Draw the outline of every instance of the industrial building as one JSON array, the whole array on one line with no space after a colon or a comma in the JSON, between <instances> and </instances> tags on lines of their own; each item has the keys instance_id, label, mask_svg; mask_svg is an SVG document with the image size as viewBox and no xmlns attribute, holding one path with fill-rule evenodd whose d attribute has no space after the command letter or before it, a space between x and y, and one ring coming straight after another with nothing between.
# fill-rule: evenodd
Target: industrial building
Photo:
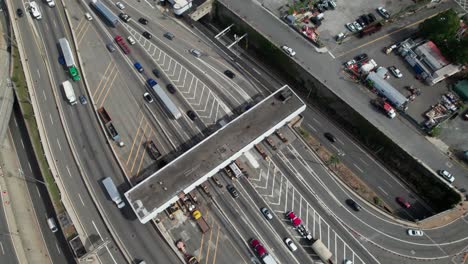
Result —
<instances>
[{"instance_id":1,"label":"industrial building","mask_svg":"<svg viewBox=\"0 0 468 264\"><path fill-rule=\"evenodd\" d=\"M126 192L125 196L141 223L146 223L154 218L175 202L182 196L188 193L205 181L233 162L244 153L286 124L305 110L306 106L300 98L286 86L284 86L217 131L177 158Z\"/></svg>"}]
</instances>

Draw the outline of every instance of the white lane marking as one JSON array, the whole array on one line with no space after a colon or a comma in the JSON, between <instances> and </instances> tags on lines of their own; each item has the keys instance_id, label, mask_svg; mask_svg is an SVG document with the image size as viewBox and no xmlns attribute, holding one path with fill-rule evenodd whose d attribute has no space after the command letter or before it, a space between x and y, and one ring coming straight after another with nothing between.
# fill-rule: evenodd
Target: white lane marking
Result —
<instances>
[{"instance_id":1,"label":"white lane marking","mask_svg":"<svg viewBox=\"0 0 468 264\"><path fill-rule=\"evenodd\" d=\"M109 254L114 262L116 264L117 264L117 263L111 252L107 246L106 244L106 248L109 253Z\"/></svg>"},{"instance_id":2,"label":"white lane marking","mask_svg":"<svg viewBox=\"0 0 468 264\"><path fill-rule=\"evenodd\" d=\"M47 98L45 92L45 90L43 90L44 101L45 100L46 102Z\"/></svg>"},{"instance_id":3,"label":"white lane marking","mask_svg":"<svg viewBox=\"0 0 468 264\"><path fill-rule=\"evenodd\" d=\"M25 148L25 147L22 139L20 139L21 144L23 148L24 150Z\"/></svg>"},{"instance_id":4,"label":"white lane marking","mask_svg":"<svg viewBox=\"0 0 468 264\"><path fill-rule=\"evenodd\" d=\"M30 162L28 160L28 165L31 172L32 172L32 168Z\"/></svg>"},{"instance_id":5,"label":"white lane marking","mask_svg":"<svg viewBox=\"0 0 468 264\"><path fill-rule=\"evenodd\" d=\"M78 193L79 198L81 202L83 205L84 206L85 206L84 202L80 194Z\"/></svg>"},{"instance_id":6,"label":"white lane marking","mask_svg":"<svg viewBox=\"0 0 468 264\"><path fill-rule=\"evenodd\" d=\"M50 113L49 116L52 124L54 124L53 119Z\"/></svg>"},{"instance_id":7,"label":"white lane marking","mask_svg":"<svg viewBox=\"0 0 468 264\"><path fill-rule=\"evenodd\" d=\"M328 50L329 55L334 59L335 59L335 56L329 51Z\"/></svg>"},{"instance_id":8,"label":"white lane marking","mask_svg":"<svg viewBox=\"0 0 468 264\"><path fill-rule=\"evenodd\" d=\"M41 198L41 195L38 187L37 186L36 184L36 189L39 197Z\"/></svg>"},{"instance_id":9,"label":"white lane marking","mask_svg":"<svg viewBox=\"0 0 468 264\"><path fill-rule=\"evenodd\" d=\"M317 131L312 125L308 124L306 125L313 130L314 132L318 132Z\"/></svg>"},{"instance_id":10,"label":"white lane marking","mask_svg":"<svg viewBox=\"0 0 468 264\"><path fill-rule=\"evenodd\" d=\"M370 165L361 158L358 159L365 165L367 166Z\"/></svg>"},{"instance_id":11,"label":"white lane marking","mask_svg":"<svg viewBox=\"0 0 468 264\"><path fill-rule=\"evenodd\" d=\"M391 187L393 186L385 180L383 179L384 182Z\"/></svg>"},{"instance_id":12,"label":"white lane marking","mask_svg":"<svg viewBox=\"0 0 468 264\"><path fill-rule=\"evenodd\" d=\"M53 20L53 22L56 29L57 27L57 25L55 20Z\"/></svg>"},{"instance_id":13,"label":"white lane marking","mask_svg":"<svg viewBox=\"0 0 468 264\"><path fill-rule=\"evenodd\" d=\"M5 254L4 248L2 242L0 242L0 246L2 251L2 255L6 255Z\"/></svg>"},{"instance_id":14,"label":"white lane marking","mask_svg":"<svg viewBox=\"0 0 468 264\"><path fill-rule=\"evenodd\" d=\"M59 141L57 137L57 143L60 150L61 152L62 150L62 149Z\"/></svg>"},{"instance_id":15,"label":"white lane marking","mask_svg":"<svg viewBox=\"0 0 468 264\"><path fill-rule=\"evenodd\" d=\"M97 226L96 226L94 221L92 219L92 223L96 231L101 239L102 240L103 240L103 236L102 238L101 234L97 228Z\"/></svg>"},{"instance_id":16,"label":"white lane marking","mask_svg":"<svg viewBox=\"0 0 468 264\"><path fill-rule=\"evenodd\" d=\"M388 193L384 191L384 189L379 186L378 187L384 194L388 196Z\"/></svg>"},{"instance_id":17,"label":"white lane marking","mask_svg":"<svg viewBox=\"0 0 468 264\"><path fill-rule=\"evenodd\" d=\"M313 118L312 118L316 123L321 124L317 119Z\"/></svg>"},{"instance_id":18,"label":"white lane marking","mask_svg":"<svg viewBox=\"0 0 468 264\"><path fill-rule=\"evenodd\" d=\"M72 175L69 169L68 164L66 167L68 173L71 178L72 178Z\"/></svg>"},{"instance_id":19,"label":"white lane marking","mask_svg":"<svg viewBox=\"0 0 468 264\"><path fill-rule=\"evenodd\" d=\"M40 78L40 73L38 68L37 70L38 78Z\"/></svg>"},{"instance_id":20,"label":"white lane marking","mask_svg":"<svg viewBox=\"0 0 468 264\"><path fill-rule=\"evenodd\" d=\"M339 142L343 145L345 145L343 141L338 138L337 139L338 143Z\"/></svg>"},{"instance_id":21,"label":"white lane marking","mask_svg":"<svg viewBox=\"0 0 468 264\"><path fill-rule=\"evenodd\" d=\"M363 172L363 170L354 163L353 164L362 174Z\"/></svg>"},{"instance_id":22,"label":"white lane marking","mask_svg":"<svg viewBox=\"0 0 468 264\"><path fill-rule=\"evenodd\" d=\"M58 244L56 243L55 242L57 250L60 255L61 253L61 252Z\"/></svg>"},{"instance_id":23,"label":"white lane marking","mask_svg":"<svg viewBox=\"0 0 468 264\"><path fill-rule=\"evenodd\" d=\"M16 127L18 127L18 125L16 119L15 118L13 119Z\"/></svg>"}]
</instances>

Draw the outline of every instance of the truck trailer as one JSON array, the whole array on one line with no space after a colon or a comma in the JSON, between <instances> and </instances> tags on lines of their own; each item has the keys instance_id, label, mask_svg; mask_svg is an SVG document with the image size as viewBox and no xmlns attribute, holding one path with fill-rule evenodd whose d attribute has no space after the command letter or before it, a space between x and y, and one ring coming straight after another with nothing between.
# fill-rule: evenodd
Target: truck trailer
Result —
<instances>
[{"instance_id":1,"label":"truck trailer","mask_svg":"<svg viewBox=\"0 0 468 264\"><path fill-rule=\"evenodd\" d=\"M164 106L167 111L171 114L174 119L178 119L182 116L179 110L166 93L154 79L149 79L148 78L147 83L153 90L159 99L159 100Z\"/></svg>"},{"instance_id":2,"label":"truck trailer","mask_svg":"<svg viewBox=\"0 0 468 264\"><path fill-rule=\"evenodd\" d=\"M68 40L65 38L61 38L60 40L59 38L59 43L61 50L64 62L71 76L74 81L78 81L81 79L77 68L75 62L72 51L69 44Z\"/></svg>"},{"instance_id":3,"label":"truck trailer","mask_svg":"<svg viewBox=\"0 0 468 264\"><path fill-rule=\"evenodd\" d=\"M66 81L62 83L63 89L66 97L71 105L73 105L77 104L76 96L72 85L70 82L71 81Z\"/></svg>"},{"instance_id":4,"label":"truck trailer","mask_svg":"<svg viewBox=\"0 0 468 264\"><path fill-rule=\"evenodd\" d=\"M206 221L203 217L200 211L198 210L194 210L192 214L193 217L197 223L202 233L205 233L210 230L210 228Z\"/></svg>"},{"instance_id":5,"label":"truck trailer","mask_svg":"<svg viewBox=\"0 0 468 264\"><path fill-rule=\"evenodd\" d=\"M119 133L118 133L113 124L110 116L104 107L102 107L98 109L98 111L99 115L107 131L111 138L119 144L119 146L123 147L124 145L125 144L121 141Z\"/></svg>"},{"instance_id":6,"label":"truck trailer","mask_svg":"<svg viewBox=\"0 0 468 264\"><path fill-rule=\"evenodd\" d=\"M108 194L112 201L116 204L119 209L123 208L125 206L125 202L122 199L113 181L110 177L106 177L102 182L107 191Z\"/></svg>"},{"instance_id":7,"label":"truck trailer","mask_svg":"<svg viewBox=\"0 0 468 264\"><path fill-rule=\"evenodd\" d=\"M110 10L110 9L101 2L96 0L95 0L91 2L91 5L98 13L110 26L115 27L117 24L119 20L117 16L113 13Z\"/></svg>"}]
</instances>

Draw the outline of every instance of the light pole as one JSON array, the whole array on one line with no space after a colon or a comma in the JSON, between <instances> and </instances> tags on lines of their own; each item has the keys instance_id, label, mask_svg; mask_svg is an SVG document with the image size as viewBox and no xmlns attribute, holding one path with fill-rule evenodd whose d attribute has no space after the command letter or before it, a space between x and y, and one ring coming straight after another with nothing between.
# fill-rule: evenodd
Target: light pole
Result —
<instances>
[{"instance_id":1,"label":"light pole","mask_svg":"<svg viewBox=\"0 0 468 264\"><path fill-rule=\"evenodd\" d=\"M24 181L30 180L41 183L41 184L46 185L47 185L47 183L43 181L33 178L25 176L22 170L20 169L22 168L18 168L19 173L21 176L12 175L10 176L16 177L22 179L26 180Z\"/></svg>"}]
</instances>

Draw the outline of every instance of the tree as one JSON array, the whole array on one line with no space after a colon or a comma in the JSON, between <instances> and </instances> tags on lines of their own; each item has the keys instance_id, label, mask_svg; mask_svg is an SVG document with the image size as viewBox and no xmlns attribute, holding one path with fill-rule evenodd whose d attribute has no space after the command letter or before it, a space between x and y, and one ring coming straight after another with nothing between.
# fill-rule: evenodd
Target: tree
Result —
<instances>
[{"instance_id":1,"label":"tree","mask_svg":"<svg viewBox=\"0 0 468 264\"><path fill-rule=\"evenodd\" d=\"M451 61L456 63L463 64L468 63L468 37L457 38L456 34L460 27L460 19L454 10L450 9L432 18L426 20L420 24L419 29L420 35L434 42L439 48L445 57Z\"/></svg>"},{"instance_id":2,"label":"tree","mask_svg":"<svg viewBox=\"0 0 468 264\"><path fill-rule=\"evenodd\" d=\"M329 163L326 165L333 165L336 169L336 166L339 162L340 164L340 162L339 158L335 155L331 155L327 163Z\"/></svg>"}]
</instances>

